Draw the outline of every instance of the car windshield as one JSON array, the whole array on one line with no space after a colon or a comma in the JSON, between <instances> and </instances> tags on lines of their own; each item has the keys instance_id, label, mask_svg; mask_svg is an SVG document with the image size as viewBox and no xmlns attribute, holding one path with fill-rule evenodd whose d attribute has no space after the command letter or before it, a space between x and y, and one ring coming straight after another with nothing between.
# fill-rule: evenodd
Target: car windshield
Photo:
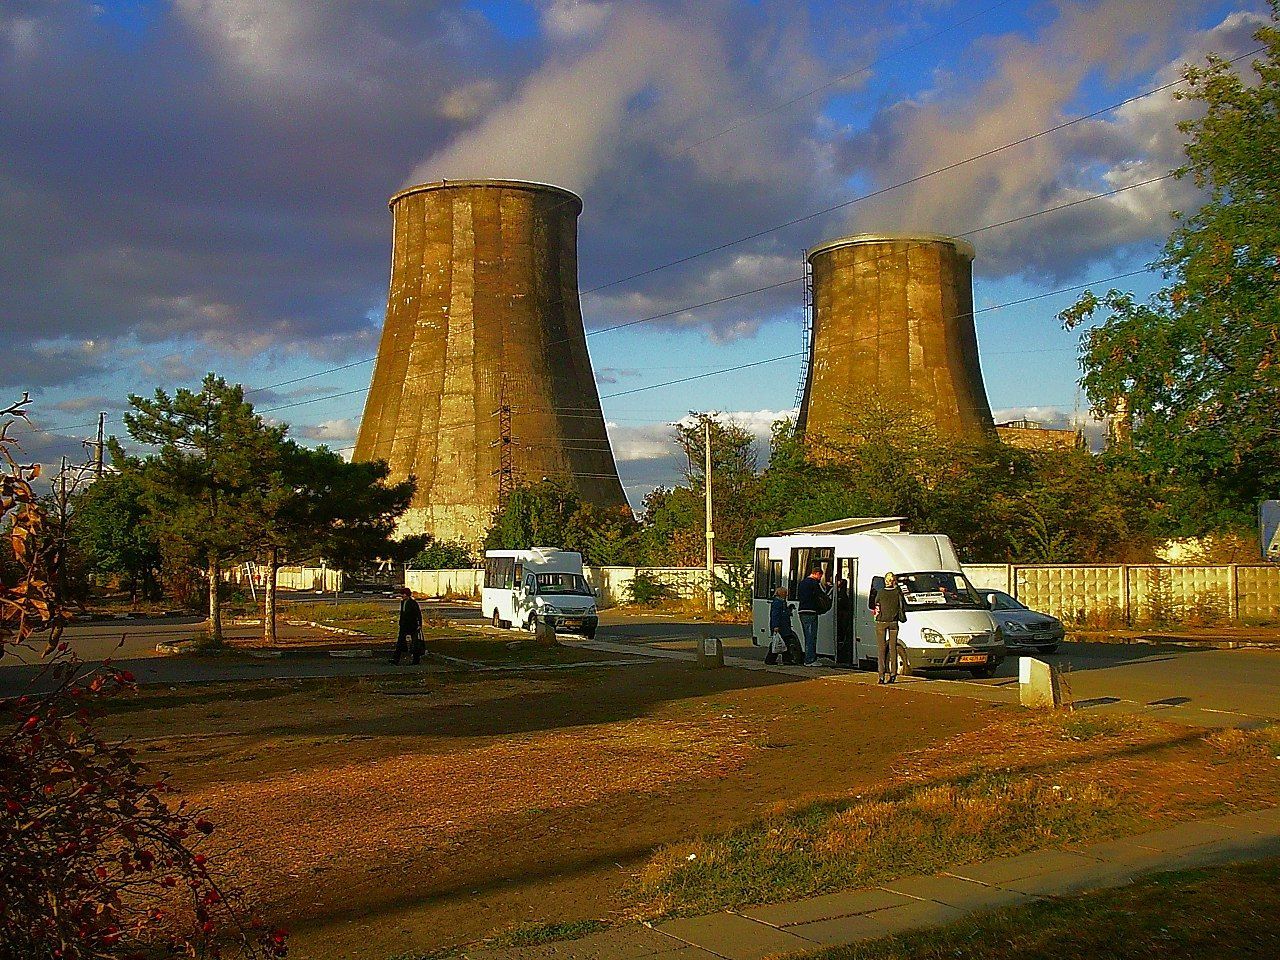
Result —
<instances>
[{"instance_id":1,"label":"car windshield","mask_svg":"<svg viewBox=\"0 0 1280 960\"><path fill-rule=\"evenodd\" d=\"M582 575L567 573L545 573L536 575L536 590L539 595L574 595L593 596L592 590Z\"/></svg>"},{"instance_id":2,"label":"car windshield","mask_svg":"<svg viewBox=\"0 0 1280 960\"><path fill-rule=\"evenodd\" d=\"M1007 593L1000 591L990 591L995 598L992 608L996 610L1025 610L1030 609Z\"/></svg>"},{"instance_id":3,"label":"car windshield","mask_svg":"<svg viewBox=\"0 0 1280 960\"><path fill-rule=\"evenodd\" d=\"M898 582L903 590L908 610L947 609L987 609L984 600L961 573L938 571L903 573L897 575Z\"/></svg>"}]
</instances>

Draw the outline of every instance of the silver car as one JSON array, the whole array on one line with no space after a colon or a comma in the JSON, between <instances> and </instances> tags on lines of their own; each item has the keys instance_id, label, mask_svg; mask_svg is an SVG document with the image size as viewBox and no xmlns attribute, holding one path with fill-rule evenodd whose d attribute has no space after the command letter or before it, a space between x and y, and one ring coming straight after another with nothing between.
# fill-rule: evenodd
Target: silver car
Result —
<instances>
[{"instance_id":1,"label":"silver car","mask_svg":"<svg viewBox=\"0 0 1280 960\"><path fill-rule=\"evenodd\" d=\"M1061 621L1047 614L1034 611L1004 591L986 591L985 596L1007 650L1023 650L1046 654L1055 652L1064 637L1065 631Z\"/></svg>"}]
</instances>

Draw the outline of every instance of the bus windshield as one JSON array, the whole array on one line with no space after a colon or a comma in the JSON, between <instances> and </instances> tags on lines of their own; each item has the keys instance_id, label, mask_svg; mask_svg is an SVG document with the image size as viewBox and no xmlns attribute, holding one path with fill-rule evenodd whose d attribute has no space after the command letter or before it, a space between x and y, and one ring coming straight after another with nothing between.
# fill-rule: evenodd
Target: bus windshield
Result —
<instances>
[{"instance_id":1,"label":"bus windshield","mask_svg":"<svg viewBox=\"0 0 1280 960\"><path fill-rule=\"evenodd\" d=\"M536 592L540 595L576 595L593 596L592 590L582 575L569 573L544 573L536 575Z\"/></svg>"},{"instance_id":2,"label":"bus windshield","mask_svg":"<svg viewBox=\"0 0 1280 960\"><path fill-rule=\"evenodd\" d=\"M897 574L897 580L903 590L908 610L949 609L987 609L983 599L962 574L953 572L929 571Z\"/></svg>"}]
</instances>

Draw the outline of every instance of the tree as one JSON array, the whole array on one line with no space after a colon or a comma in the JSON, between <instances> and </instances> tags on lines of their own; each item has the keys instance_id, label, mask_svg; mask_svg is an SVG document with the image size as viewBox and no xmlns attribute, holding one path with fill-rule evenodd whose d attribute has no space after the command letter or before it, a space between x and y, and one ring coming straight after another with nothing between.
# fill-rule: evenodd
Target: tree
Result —
<instances>
[{"instance_id":1,"label":"tree","mask_svg":"<svg viewBox=\"0 0 1280 960\"><path fill-rule=\"evenodd\" d=\"M222 641L220 590L224 562L247 553L254 520L261 516L269 482L287 428L267 425L244 398L244 389L209 373L198 391L179 389L172 397L158 388L150 399L129 395L132 412L125 415L126 426L135 440L158 447L158 452L144 460L139 475L156 540L176 544L203 559L207 575L210 640L217 645Z\"/></svg>"},{"instance_id":2,"label":"tree","mask_svg":"<svg viewBox=\"0 0 1280 960\"><path fill-rule=\"evenodd\" d=\"M469 568L475 566L475 557L473 551L465 542L458 540L438 540L428 536L422 548L410 561L410 566L415 569L428 570Z\"/></svg>"},{"instance_id":3,"label":"tree","mask_svg":"<svg viewBox=\"0 0 1280 960\"><path fill-rule=\"evenodd\" d=\"M72 538L92 571L120 575L128 584L131 602L136 602L140 589L145 596L155 580L163 558L149 526L143 488L136 471L125 468L97 479L76 498L72 526Z\"/></svg>"},{"instance_id":4,"label":"tree","mask_svg":"<svg viewBox=\"0 0 1280 960\"><path fill-rule=\"evenodd\" d=\"M1081 345L1082 383L1096 414L1129 421L1132 450L1149 463L1151 474L1188 477L1211 490L1226 509L1207 516L1186 516L1183 532L1200 534L1209 523L1249 523L1255 501L1280 491L1280 36L1276 0L1272 0L1272 23L1255 34L1266 50L1252 65L1259 81L1250 85L1221 58L1212 55L1204 67L1187 66L1185 98L1204 105L1204 116L1179 124L1186 135L1187 163L1175 173L1208 190L1208 199L1197 212L1179 219L1159 262L1169 280L1166 287L1144 303L1116 289L1100 297L1089 290L1061 316L1068 330L1103 314L1101 324L1083 333Z\"/></svg>"},{"instance_id":5,"label":"tree","mask_svg":"<svg viewBox=\"0 0 1280 960\"><path fill-rule=\"evenodd\" d=\"M485 549L526 549L533 546L554 546L582 553L588 564L607 564L624 562L634 554L639 527L629 508L611 509L583 501L567 484L554 480L544 480L537 483L519 486L512 492L503 508L496 513L484 543Z\"/></svg>"},{"instance_id":6,"label":"tree","mask_svg":"<svg viewBox=\"0 0 1280 960\"><path fill-rule=\"evenodd\" d=\"M359 566L375 559L406 560L421 550L424 537L394 539L397 520L409 506L417 483L411 478L395 484L386 484L390 469L384 461L348 462L326 447L308 449L280 436L268 459L271 469L260 502L261 511L253 525L254 541L264 553L268 572L264 594L264 639L273 645L276 640L276 580L282 556L296 562L325 559L339 567Z\"/></svg>"}]
</instances>

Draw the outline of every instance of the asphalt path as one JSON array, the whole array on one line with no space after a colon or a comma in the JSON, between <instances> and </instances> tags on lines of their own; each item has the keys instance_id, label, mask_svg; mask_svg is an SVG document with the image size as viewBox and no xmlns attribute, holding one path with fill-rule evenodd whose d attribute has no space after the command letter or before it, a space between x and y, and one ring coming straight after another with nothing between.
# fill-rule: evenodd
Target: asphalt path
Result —
<instances>
[{"instance_id":1,"label":"asphalt path","mask_svg":"<svg viewBox=\"0 0 1280 960\"><path fill-rule=\"evenodd\" d=\"M1064 643L1057 654L1043 658L1063 665L1075 702L1101 707L1162 709L1172 716L1204 719L1208 715L1280 720L1280 651L1201 649L1122 644ZM156 656L155 647L160 641L190 638L199 622L196 618L98 622L73 625L65 634L79 655L88 662L106 659L134 673L140 683L166 685L312 677L382 675L416 668L387 664L381 642L370 645L377 655L362 659L340 659L321 656L267 660L234 654L217 657ZM643 648L691 651L704 636L720 637L728 658L763 659L764 649L752 646L748 628L656 614L636 615L607 611L602 617L598 638ZM990 680L974 680L965 674L932 675L929 686L937 693L974 694L973 685L1000 688L1014 700L1019 656L1011 655ZM30 651L24 659L7 656L0 664L0 696L21 692L39 668L39 654ZM447 601L423 603L424 614L455 620L482 622L477 605ZM376 603L386 607L388 617L395 616L395 599L357 594L339 596L338 602Z\"/></svg>"}]
</instances>

